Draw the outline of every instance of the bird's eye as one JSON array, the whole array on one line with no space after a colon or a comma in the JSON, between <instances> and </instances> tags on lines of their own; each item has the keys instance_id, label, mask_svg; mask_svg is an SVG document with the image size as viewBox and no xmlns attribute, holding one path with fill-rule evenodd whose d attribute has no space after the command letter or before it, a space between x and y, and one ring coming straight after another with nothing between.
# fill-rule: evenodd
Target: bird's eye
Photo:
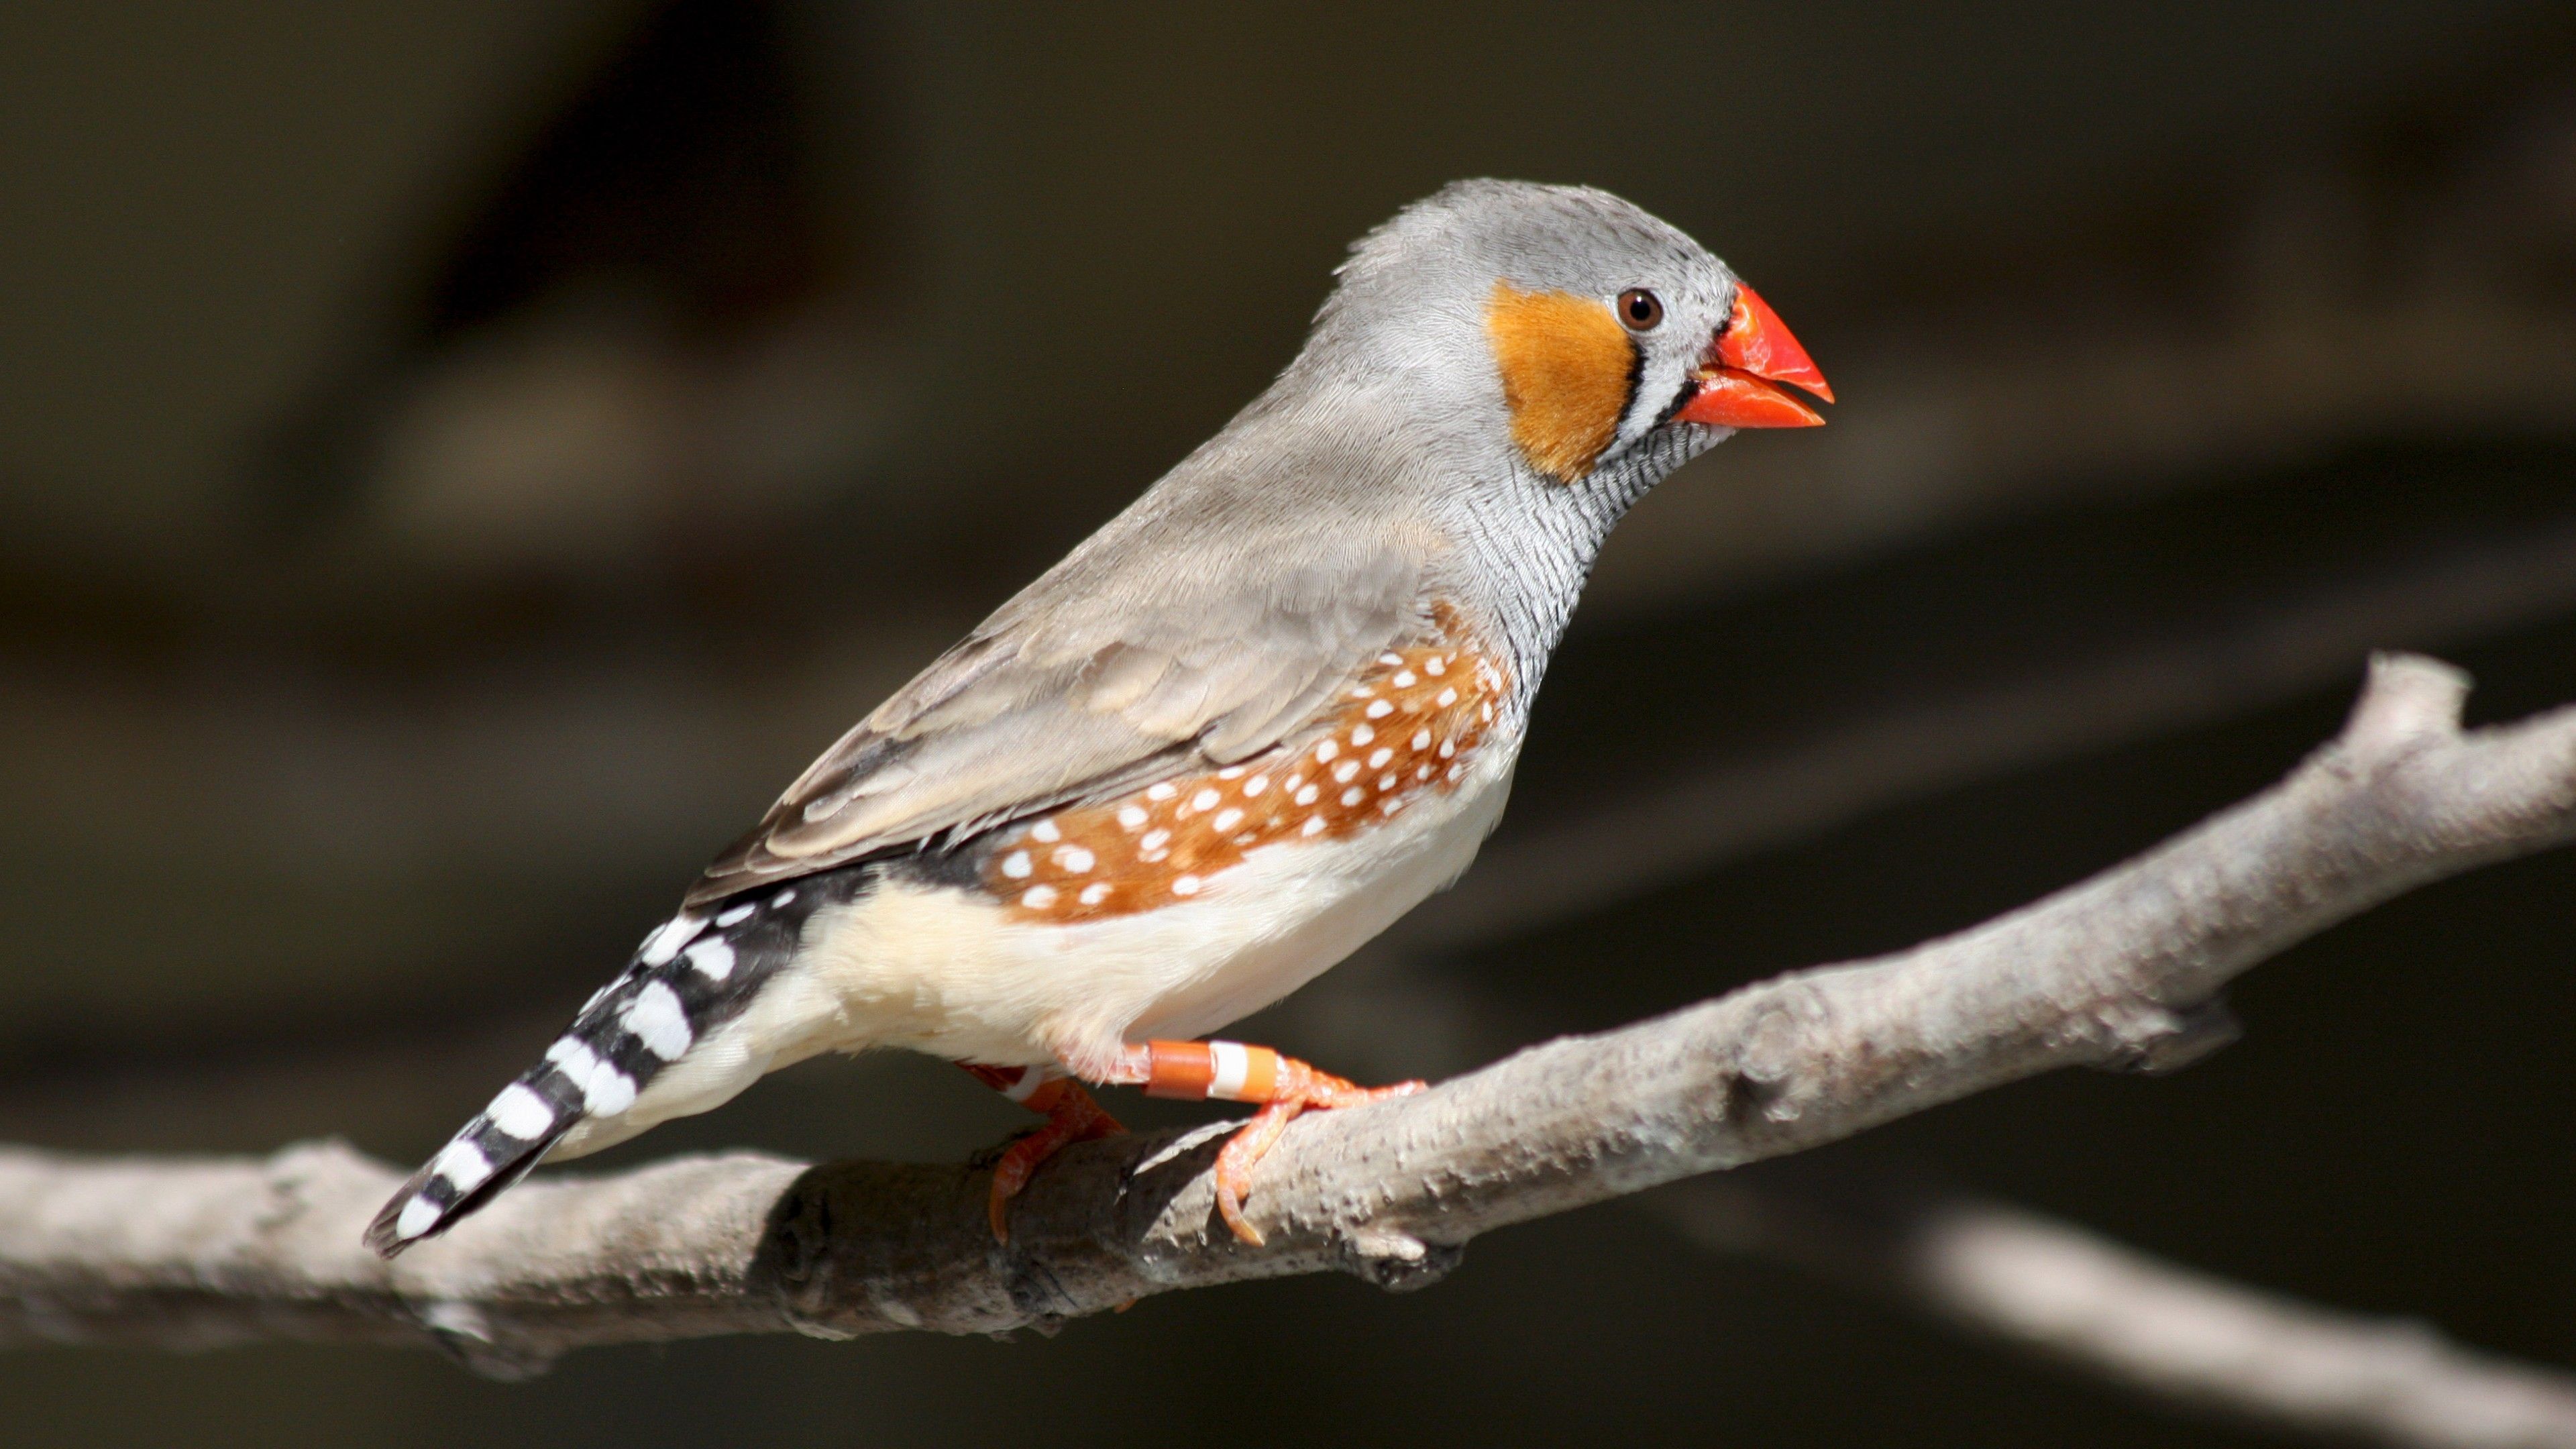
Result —
<instances>
[{"instance_id":1,"label":"bird's eye","mask_svg":"<svg viewBox=\"0 0 2576 1449\"><path fill-rule=\"evenodd\" d=\"M1632 331L1643 332L1652 330L1660 324L1664 315L1663 305L1654 292L1640 288L1624 291L1617 300L1616 309L1623 323Z\"/></svg>"}]
</instances>

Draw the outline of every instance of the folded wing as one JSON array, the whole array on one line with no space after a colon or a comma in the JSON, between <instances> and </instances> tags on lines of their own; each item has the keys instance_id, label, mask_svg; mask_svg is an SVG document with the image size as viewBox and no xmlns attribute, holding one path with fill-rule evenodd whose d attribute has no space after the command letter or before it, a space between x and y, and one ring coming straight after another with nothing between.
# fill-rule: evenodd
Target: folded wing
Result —
<instances>
[{"instance_id":1,"label":"folded wing","mask_svg":"<svg viewBox=\"0 0 2576 1449\"><path fill-rule=\"evenodd\" d=\"M1248 757L1290 733L1381 650L1422 626L1420 568L1408 554L1339 545L1295 561L1262 560L1258 569L1230 570L1227 559L1172 560L1170 572L1145 580L1086 580L1078 556L1010 603L844 736L795 782L752 831L720 856L689 895L692 905L950 833L952 837L1065 802L1121 792L1156 777Z\"/></svg>"}]
</instances>

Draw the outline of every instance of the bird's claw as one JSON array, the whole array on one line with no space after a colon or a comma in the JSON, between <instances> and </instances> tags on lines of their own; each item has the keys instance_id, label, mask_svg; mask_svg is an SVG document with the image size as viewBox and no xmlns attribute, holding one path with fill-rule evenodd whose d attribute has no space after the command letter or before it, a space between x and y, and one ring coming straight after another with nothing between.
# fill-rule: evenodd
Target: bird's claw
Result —
<instances>
[{"instance_id":1,"label":"bird's claw","mask_svg":"<svg viewBox=\"0 0 2576 1449\"><path fill-rule=\"evenodd\" d=\"M1212 1174L1218 1214L1240 1243L1259 1248L1267 1240L1243 1212L1243 1202L1249 1195L1253 1170L1279 1139L1289 1123L1309 1109L1338 1110L1425 1091L1427 1083L1416 1079L1371 1089L1323 1072L1295 1058L1282 1058L1281 1095L1262 1105L1250 1123L1235 1133L1220 1151Z\"/></svg>"}]
</instances>

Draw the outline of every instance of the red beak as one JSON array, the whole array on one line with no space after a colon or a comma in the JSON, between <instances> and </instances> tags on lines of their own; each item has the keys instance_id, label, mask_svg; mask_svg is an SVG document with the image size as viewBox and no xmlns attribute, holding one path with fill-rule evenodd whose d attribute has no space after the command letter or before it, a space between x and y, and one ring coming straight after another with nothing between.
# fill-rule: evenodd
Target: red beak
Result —
<instances>
[{"instance_id":1,"label":"red beak","mask_svg":"<svg viewBox=\"0 0 2576 1449\"><path fill-rule=\"evenodd\" d=\"M1805 427L1823 425L1823 417L1770 383L1786 382L1831 403L1834 395L1818 369L1777 315L1749 286L1738 283L1732 314L1695 374L1699 389L1675 416L1682 421L1735 428Z\"/></svg>"}]
</instances>

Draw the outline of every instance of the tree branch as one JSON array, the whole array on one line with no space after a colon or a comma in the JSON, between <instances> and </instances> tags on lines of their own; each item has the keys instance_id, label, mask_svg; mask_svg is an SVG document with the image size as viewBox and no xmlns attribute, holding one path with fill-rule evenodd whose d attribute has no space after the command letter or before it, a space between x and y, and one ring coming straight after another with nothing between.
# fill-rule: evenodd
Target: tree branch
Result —
<instances>
[{"instance_id":1,"label":"tree branch","mask_svg":"<svg viewBox=\"0 0 2576 1449\"><path fill-rule=\"evenodd\" d=\"M2215 997L2229 979L2295 940L2429 880L2576 836L2576 708L2477 733L2458 729L2466 679L2428 659L2381 658L2345 731L2278 786L2116 869L1982 926L1887 958L1793 973L1630 1028L1542 1045L1414 1097L1300 1120L1261 1169L1250 1209L1270 1245L1249 1251L1211 1225L1208 1170L1222 1127L1093 1143L1064 1153L1019 1200L1007 1248L984 1227L980 1169L847 1163L810 1168L750 1154L677 1160L617 1176L527 1184L457 1233L384 1265L358 1247L357 1230L396 1176L336 1146L297 1148L265 1162L86 1161L36 1152L0 1153L0 1338L192 1345L264 1336L447 1343L489 1372L530 1370L573 1346L789 1328L833 1337L908 1327L979 1333L1045 1325L1163 1291L1334 1268L1400 1288L1436 1279L1475 1234L1684 1177L1802 1150L2000 1083L2066 1065L2174 1067L2224 1038Z\"/></svg>"}]
</instances>

